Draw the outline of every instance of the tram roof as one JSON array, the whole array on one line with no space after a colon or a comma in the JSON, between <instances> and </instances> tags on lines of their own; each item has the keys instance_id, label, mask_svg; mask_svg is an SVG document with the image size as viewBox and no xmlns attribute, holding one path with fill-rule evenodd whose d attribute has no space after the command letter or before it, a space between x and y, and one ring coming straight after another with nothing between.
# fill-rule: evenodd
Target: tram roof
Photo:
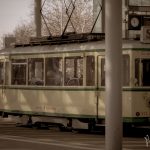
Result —
<instances>
[{"instance_id":1,"label":"tram roof","mask_svg":"<svg viewBox=\"0 0 150 150\"><path fill-rule=\"evenodd\" d=\"M101 50L105 50L105 42L104 40L102 41L98 41L75 43L60 44L54 45L35 45L37 46L27 45L29 46L24 45L17 47L13 47L7 48L0 50L0 54L2 55L21 54L29 54L46 53L50 53L65 52L69 52L67 51L73 52L84 51ZM146 50L150 50L150 44L145 44L138 41L132 40L123 40L123 49L134 50Z\"/></svg>"}]
</instances>

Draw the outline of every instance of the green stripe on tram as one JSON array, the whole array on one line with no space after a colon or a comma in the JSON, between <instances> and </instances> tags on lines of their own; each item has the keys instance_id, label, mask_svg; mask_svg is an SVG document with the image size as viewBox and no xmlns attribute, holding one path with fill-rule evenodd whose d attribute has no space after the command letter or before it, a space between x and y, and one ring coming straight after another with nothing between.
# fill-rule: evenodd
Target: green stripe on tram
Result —
<instances>
[{"instance_id":1,"label":"green stripe on tram","mask_svg":"<svg viewBox=\"0 0 150 150\"><path fill-rule=\"evenodd\" d=\"M98 88L94 86L93 87L91 86L92 87L85 86L87 87L83 86L55 86L57 87L53 86L22 86L16 85L18 86L0 86L1 91L2 90L11 89L29 90L45 90L60 91L105 91L105 87L100 87ZM148 92L150 91L150 87L140 87L136 88L138 87L133 88L129 87L123 87L122 91L140 92Z\"/></svg>"}]
</instances>

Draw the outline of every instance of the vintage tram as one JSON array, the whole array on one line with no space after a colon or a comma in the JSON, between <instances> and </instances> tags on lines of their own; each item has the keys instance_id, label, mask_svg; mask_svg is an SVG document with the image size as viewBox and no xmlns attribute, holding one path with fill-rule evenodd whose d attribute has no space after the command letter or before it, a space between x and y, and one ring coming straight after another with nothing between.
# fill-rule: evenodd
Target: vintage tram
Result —
<instances>
[{"instance_id":1,"label":"vintage tram","mask_svg":"<svg viewBox=\"0 0 150 150\"><path fill-rule=\"evenodd\" d=\"M6 48L0 51L0 109L1 115L12 115L22 117L27 116L35 122L52 122L61 124L65 127L80 128L86 128L90 129L99 124L100 125L105 123L105 40L100 40L82 41L78 40L70 42L66 41L60 42L40 42L23 45L15 45L14 47ZM122 101L123 109L122 116L124 125L149 125L150 121L150 44L145 44L135 40L123 40L122 52L123 60L122 66L123 76Z\"/></svg>"}]
</instances>

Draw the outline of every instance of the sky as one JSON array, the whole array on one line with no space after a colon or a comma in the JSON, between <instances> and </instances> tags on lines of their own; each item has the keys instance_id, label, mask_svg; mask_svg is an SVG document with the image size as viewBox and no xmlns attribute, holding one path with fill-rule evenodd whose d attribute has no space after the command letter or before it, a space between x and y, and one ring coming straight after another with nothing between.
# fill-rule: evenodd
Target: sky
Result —
<instances>
[{"instance_id":1,"label":"sky","mask_svg":"<svg viewBox=\"0 0 150 150\"><path fill-rule=\"evenodd\" d=\"M22 22L30 21L30 15L32 10L32 6L34 1L32 0L0 0L0 38L6 34L12 34L14 30L17 26L22 24Z\"/></svg>"}]
</instances>

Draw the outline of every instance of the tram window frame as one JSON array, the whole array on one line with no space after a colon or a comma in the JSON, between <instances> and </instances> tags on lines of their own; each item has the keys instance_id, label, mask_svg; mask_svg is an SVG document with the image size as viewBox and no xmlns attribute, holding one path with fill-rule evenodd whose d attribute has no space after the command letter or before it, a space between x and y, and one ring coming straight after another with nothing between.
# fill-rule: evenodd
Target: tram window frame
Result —
<instances>
[{"instance_id":1,"label":"tram window frame","mask_svg":"<svg viewBox=\"0 0 150 150\"><path fill-rule=\"evenodd\" d=\"M27 65L27 60L25 59L12 59L11 64L11 85L26 85L27 75L26 77Z\"/></svg>"},{"instance_id":2,"label":"tram window frame","mask_svg":"<svg viewBox=\"0 0 150 150\"><path fill-rule=\"evenodd\" d=\"M48 57L50 58L45 58L45 85L48 86L62 86L63 82L63 61L62 57Z\"/></svg>"},{"instance_id":3,"label":"tram window frame","mask_svg":"<svg viewBox=\"0 0 150 150\"><path fill-rule=\"evenodd\" d=\"M86 86L95 86L95 56L91 55L87 56L86 57Z\"/></svg>"},{"instance_id":4,"label":"tram window frame","mask_svg":"<svg viewBox=\"0 0 150 150\"><path fill-rule=\"evenodd\" d=\"M123 54L122 63L122 75L123 73L122 81L122 85L125 86L129 86L130 84L130 56L127 54ZM102 58L101 61L101 86L105 86L105 58Z\"/></svg>"},{"instance_id":5,"label":"tram window frame","mask_svg":"<svg viewBox=\"0 0 150 150\"><path fill-rule=\"evenodd\" d=\"M4 83L4 62L0 62L0 85L3 85Z\"/></svg>"},{"instance_id":6,"label":"tram window frame","mask_svg":"<svg viewBox=\"0 0 150 150\"><path fill-rule=\"evenodd\" d=\"M83 66L84 58L81 56L72 56L68 57L65 57L64 66L64 85L67 86L83 86L83 75L84 71L83 70ZM80 66L78 65L81 64Z\"/></svg>"},{"instance_id":7,"label":"tram window frame","mask_svg":"<svg viewBox=\"0 0 150 150\"><path fill-rule=\"evenodd\" d=\"M29 58L28 61L28 84L29 86L33 85L36 86L34 85L39 86L43 86L44 84L44 58Z\"/></svg>"}]
</instances>

